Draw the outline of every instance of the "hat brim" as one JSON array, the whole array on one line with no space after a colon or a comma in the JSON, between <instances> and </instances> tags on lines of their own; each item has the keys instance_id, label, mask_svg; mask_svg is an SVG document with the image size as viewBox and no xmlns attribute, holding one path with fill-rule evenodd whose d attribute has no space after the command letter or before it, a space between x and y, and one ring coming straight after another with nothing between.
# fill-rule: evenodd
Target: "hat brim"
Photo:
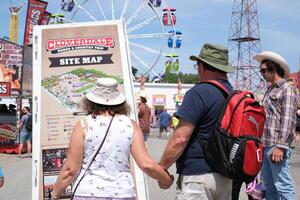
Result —
<instances>
[{"instance_id":1,"label":"hat brim","mask_svg":"<svg viewBox=\"0 0 300 200\"><path fill-rule=\"evenodd\" d=\"M92 92L90 92L86 94L86 98L91 101L95 103L103 105L107 105L111 106L114 105L118 105L124 103L126 99L125 100L125 96L121 93L115 98L111 99L111 98L109 99L101 98L98 96L97 96Z\"/></svg>"},{"instance_id":2,"label":"hat brim","mask_svg":"<svg viewBox=\"0 0 300 200\"><path fill-rule=\"evenodd\" d=\"M140 98L142 98L146 100L147 100L147 97L143 96L140 96Z\"/></svg>"},{"instance_id":3,"label":"hat brim","mask_svg":"<svg viewBox=\"0 0 300 200\"><path fill-rule=\"evenodd\" d=\"M284 78L286 79L290 77L290 73L289 66L279 58L277 58L273 55L268 55L268 53L261 55L259 54L254 57L255 58L257 62L261 63L264 60L269 60L274 62L278 64L284 71Z\"/></svg>"},{"instance_id":4,"label":"hat brim","mask_svg":"<svg viewBox=\"0 0 300 200\"><path fill-rule=\"evenodd\" d=\"M190 60L196 61L199 60L206 63L215 68L224 72L229 73L234 73L235 69L229 62L228 65L222 65L211 62L196 56L192 55L191 57L190 55Z\"/></svg>"}]
</instances>

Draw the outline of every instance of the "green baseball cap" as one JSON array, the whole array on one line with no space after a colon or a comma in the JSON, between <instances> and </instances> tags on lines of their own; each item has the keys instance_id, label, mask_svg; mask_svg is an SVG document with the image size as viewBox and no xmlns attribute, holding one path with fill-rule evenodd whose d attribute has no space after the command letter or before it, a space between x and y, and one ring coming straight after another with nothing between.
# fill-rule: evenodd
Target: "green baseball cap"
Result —
<instances>
[{"instance_id":1,"label":"green baseball cap","mask_svg":"<svg viewBox=\"0 0 300 200\"><path fill-rule=\"evenodd\" d=\"M196 61L199 60L208 64L211 66L224 72L230 73L234 73L235 69L228 61L228 49L220 45L215 45L207 43L203 45L203 46L198 57L193 55L191 57L190 55L190 60Z\"/></svg>"}]
</instances>

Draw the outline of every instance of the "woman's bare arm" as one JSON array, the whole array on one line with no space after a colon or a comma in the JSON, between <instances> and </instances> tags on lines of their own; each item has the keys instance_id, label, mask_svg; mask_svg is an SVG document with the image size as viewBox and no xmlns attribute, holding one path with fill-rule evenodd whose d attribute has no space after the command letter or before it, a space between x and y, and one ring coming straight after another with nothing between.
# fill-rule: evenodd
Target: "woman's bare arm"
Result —
<instances>
[{"instance_id":1,"label":"woman's bare arm","mask_svg":"<svg viewBox=\"0 0 300 200\"><path fill-rule=\"evenodd\" d=\"M140 128L138 126L136 122L132 121L132 122L134 129L131 152L137 164L140 168L143 171L148 175L153 178L157 180L165 185L171 185L173 182L173 176L171 176L159 165L157 163L149 154L146 148L142 132Z\"/></svg>"},{"instance_id":2,"label":"woman's bare arm","mask_svg":"<svg viewBox=\"0 0 300 200\"><path fill-rule=\"evenodd\" d=\"M60 197L63 192L75 179L78 175L80 171L82 163L83 158L84 138L84 134L80 122L78 122L75 126L71 137L69 146L68 151L68 155L66 160L55 184L52 193L54 197Z\"/></svg>"}]
</instances>

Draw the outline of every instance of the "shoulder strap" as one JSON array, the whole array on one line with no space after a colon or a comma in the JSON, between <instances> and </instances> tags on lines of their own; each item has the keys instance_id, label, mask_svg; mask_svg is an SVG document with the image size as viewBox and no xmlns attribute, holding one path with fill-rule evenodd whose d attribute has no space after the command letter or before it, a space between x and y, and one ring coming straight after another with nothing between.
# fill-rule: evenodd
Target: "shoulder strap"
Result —
<instances>
[{"instance_id":1,"label":"shoulder strap","mask_svg":"<svg viewBox=\"0 0 300 200\"><path fill-rule=\"evenodd\" d=\"M208 80L206 81L200 82L200 84L203 83L207 83L213 85L220 90L223 94L225 98L225 102L224 102L219 116L217 121L216 126L220 126L222 117L225 112L226 108L226 104L227 105L229 101L232 97L234 93L233 94L230 92L228 90L224 85L219 82L215 80ZM196 127L196 131L200 130L199 129L199 119ZM203 145L204 145L203 141L200 143ZM201 141L203 139L199 140Z\"/></svg>"},{"instance_id":2,"label":"shoulder strap","mask_svg":"<svg viewBox=\"0 0 300 200\"><path fill-rule=\"evenodd\" d=\"M96 157L98 154L103 145L106 138L111 125L114 118L114 116L112 116L112 119L111 119L107 129L104 137L101 143L98 147L98 148L94 153L88 164L86 169L84 173L78 182L75 188L73 194L72 192L71 200L74 198L75 193L77 189L77 188L82 180L86 175L88 171L88 170Z\"/></svg>"},{"instance_id":3,"label":"shoulder strap","mask_svg":"<svg viewBox=\"0 0 300 200\"><path fill-rule=\"evenodd\" d=\"M87 134L86 127L84 119L81 119L80 122L83 130L85 134L86 136Z\"/></svg>"},{"instance_id":4,"label":"shoulder strap","mask_svg":"<svg viewBox=\"0 0 300 200\"><path fill-rule=\"evenodd\" d=\"M223 94L225 93L226 95L226 97L231 95L229 94L231 94L225 86L219 82L215 80L206 80L208 81L200 82L201 83L208 83L215 86L223 92Z\"/></svg>"}]
</instances>

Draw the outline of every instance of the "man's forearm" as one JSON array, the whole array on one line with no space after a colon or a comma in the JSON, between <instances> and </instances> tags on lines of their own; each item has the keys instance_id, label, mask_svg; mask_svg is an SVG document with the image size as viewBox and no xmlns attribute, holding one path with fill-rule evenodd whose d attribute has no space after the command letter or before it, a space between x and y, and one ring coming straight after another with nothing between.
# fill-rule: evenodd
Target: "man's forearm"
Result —
<instances>
[{"instance_id":1,"label":"man's forearm","mask_svg":"<svg viewBox=\"0 0 300 200\"><path fill-rule=\"evenodd\" d=\"M160 162L159 163L163 168L168 169L182 154L188 142L189 141L194 129L193 125L185 121L181 120L178 125L178 127L175 131L174 135L173 136L169 142L164 152Z\"/></svg>"},{"instance_id":2,"label":"man's forearm","mask_svg":"<svg viewBox=\"0 0 300 200\"><path fill-rule=\"evenodd\" d=\"M182 154L186 146L187 142L181 141L180 139L173 137L169 142L163 155L160 162L159 163L164 169L168 169Z\"/></svg>"}]
</instances>

